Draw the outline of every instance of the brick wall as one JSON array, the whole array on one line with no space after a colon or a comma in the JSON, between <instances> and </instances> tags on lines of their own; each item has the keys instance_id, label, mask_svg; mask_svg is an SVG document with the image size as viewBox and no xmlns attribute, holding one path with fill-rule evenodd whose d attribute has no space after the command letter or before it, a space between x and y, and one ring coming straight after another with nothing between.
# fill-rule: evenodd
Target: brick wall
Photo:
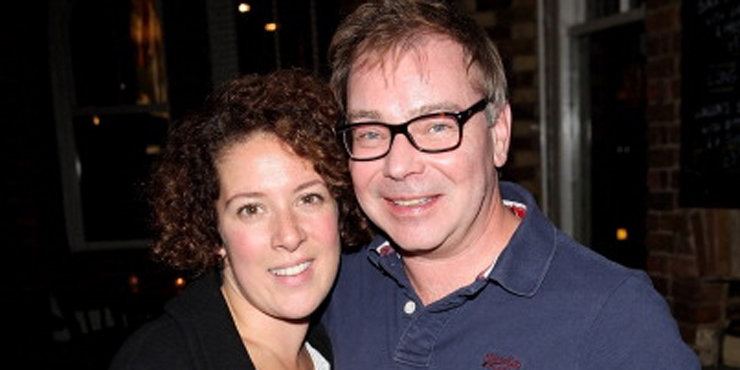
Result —
<instances>
[{"instance_id":1,"label":"brick wall","mask_svg":"<svg viewBox=\"0 0 740 370\"><path fill-rule=\"evenodd\" d=\"M645 26L647 38L647 73L648 169L647 176L649 197L647 217L647 243L648 253L647 269L657 289L667 298L686 341L693 344L704 365L715 363L718 357L720 331L726 326L729 299L726 278L732 276L732 255L737 254L736 239L732 237L733 229L732 224L737 222L738 210L683 208L678 203L679 188L681 136L681 1L648 0L646 4Z\"/></svg>"},{"instance_id":2,"label":"brick wall","mask_svg":"<svg viewBox=\"0 0 740 370\"><path fill-rule=\"evenodd\" d=\"M538 66L537 53L537 0L512 0L508 1L482 0L467 0L458 2L473 14L476 19L487 31L498 47L505 64L509 86L509 94L513 117L512 128L512 140L507 163L501 171L501 179L516 182L528 189L540 203L541 199L541 183L539 133L539 120L537 70Z\"/></svg>"},{"instance_id":3,"label":"brick wall","mask_svg":"<svg viewBox=\"0 0 740 370\"><path fill-rule=\"evenodd\" d=\"M735 230L740 226L740 210L684 208L678 204L681 142L681 0L646 0L645 26L647 41L647 108L648 150L647 178L648 198L646 247L648 251L647 269L656 287L667 299L685 340L694 346L705 365L715 363L719 355L720 334L730 319L740 319L740 293L738 287L731 289L727 279L740 276L740 238ZM510 83L510 95L513 113L513 139L509 162L502 171L502 178L522 183L539 198L541 177L539 153L537 63L537 0L460 0L459 4L474 14L479 23L485 27L499 47L505 62Z\"/></svg>"}]
</instances>

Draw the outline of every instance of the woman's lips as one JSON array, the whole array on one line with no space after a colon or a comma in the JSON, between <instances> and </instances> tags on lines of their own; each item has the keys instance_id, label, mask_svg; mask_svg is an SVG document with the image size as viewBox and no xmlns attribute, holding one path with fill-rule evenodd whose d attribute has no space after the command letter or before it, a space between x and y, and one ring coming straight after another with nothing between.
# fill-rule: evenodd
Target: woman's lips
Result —
<instances>
[{"instance_id":1,"label":"woman's lips","mask_svg":"<svg viewBox=\"0 0 740 370\"><path fill-rule=\"evenodd\" d=\"M274 275L282 277L286 277L295 276L300 274L307 270L312 264L312 260L308 260L295 265L282 268L273 268L268 270Z\"/></svg>"}]
</instances>

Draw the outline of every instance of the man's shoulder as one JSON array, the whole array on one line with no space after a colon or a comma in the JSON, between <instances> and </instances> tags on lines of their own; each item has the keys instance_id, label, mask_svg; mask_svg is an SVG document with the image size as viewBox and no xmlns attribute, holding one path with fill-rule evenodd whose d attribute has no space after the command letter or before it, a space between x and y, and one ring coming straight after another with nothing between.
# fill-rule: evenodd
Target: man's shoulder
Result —
<instances>
[{"instance_id":1,"label":"man's shoulder","mask_svg":"<svg viewBox=\"0 0 740 370\"><path fill-rule=\"evenodd\" d=\"M627 280L633 280L651 285L650 279L644 271L626 267L603 256L591 249L575 241L560 231L556 237L557 247L550 273L556 278L564 279L572 283L580 282L582 288L591 288L601 291L610 287L614 288Z\"/></svg>"},{"instance_id":2,"label":"man's shoulder","mask_svg":"<svg viewBox=\"0 0 740 370\"><path fill-rule=\"evenodd\" d=\"M670 309L664 297L655 289L649 276L642 270L625 267L608 259L564 235L558 235L558 248L549 273L549 288L539 292L560 303L557 309L576 310L580 318L579 331L584 335L579 335L579 347L583 349L580 362L591 368L609 367L616 363L632 364L636 367L664 368L687 369L696 367L696 357L690 348L683 342Z\"/></svg>"},{"instance_id":3,"label":"man's shoulder","mask_svg":"<svg viewBox=\"0 0 740 370\"><path fill-rule=\"evenodd\" d=\"M551 302L547 305L554 310L577 310L584 320L597 320L599 316L604 314L607 305L611 309L617 309L625 313L644 312L649 311L670 319L671 314L664 298L654 287L651 279L645 271L626 267L608 259L587 247L576 242L564 234L558 233L556 240L557 246L552 260L537 294L544 301Z\"/></svg>"},{"instance_id":4,"label":"man's shoulder","mask_svg":"<svg viewBox=\"0 0 740 370\"><path fill-rule=\"evenodd\" d=\"M552 279L562 281L562 288L573 291L584 302L586 307L590 306L595 315L602 315L607 305L609 309L618 309L627 314L631 312L644 312L648 311L667 317L671 316L666 301L654 287L651 279L645 271L638 269L626 267L608 259L589 248L575 242L569 242L562 245L551 269Z\"/></svg>"},{"instance_id":5,"label":"man's shoulder","mask_svg":"<svg viewBox=\"0 0 740 370\"><path fill-rule=\"evenodd\" d=\"M583 300L584 308L591 306L628 281L635 294L654 294L652 283L644 271L626 267L610 260L575 240L550 222L548 218L539 210L532 195L522 187L514 183L501 181L502 195L506 202L520 204L524 209L525 221L510 242L505 264L507 270L515 269L537 283L529 290L530 294L553 294L564 301L579 299Z\"/></svg>"}]
</instances>

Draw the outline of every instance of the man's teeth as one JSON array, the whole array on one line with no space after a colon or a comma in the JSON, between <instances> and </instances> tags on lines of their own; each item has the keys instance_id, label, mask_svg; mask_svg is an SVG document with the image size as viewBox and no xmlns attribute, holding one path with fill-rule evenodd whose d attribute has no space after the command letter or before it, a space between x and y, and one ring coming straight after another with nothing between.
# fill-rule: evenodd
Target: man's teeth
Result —
<instances>
[{"instance_id":1,"label":"man's teeth","mask_svg":"<svg viewBox=\"0 0 740 370\"><path fill-rule=\"evenodd\" d=\"M413 206L417 206L422 205L427 203L432 199L428 197L423 197L425 198L420 198L404 200L393 200L393 203L400 206L407 206L405 207Z\"/></svg>"},{"instance_id":2,"label":"man's teeth","mask_svg":"<svg viewBox=\"0 0 740 370\"><path fill-rule=\"evenodd\" d=\"M268 270L273 274L279 276L294 276L299 274L306 270L311 265L311 261L307 261L300 264L293 266L285 268L275 269Z\"/></svg>"}]
</instances>

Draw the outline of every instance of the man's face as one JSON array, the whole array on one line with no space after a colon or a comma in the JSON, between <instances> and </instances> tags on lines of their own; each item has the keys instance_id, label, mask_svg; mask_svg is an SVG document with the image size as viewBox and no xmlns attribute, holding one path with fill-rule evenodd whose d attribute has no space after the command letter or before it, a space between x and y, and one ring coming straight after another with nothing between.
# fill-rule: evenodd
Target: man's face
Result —
<instances>
[{"instance_id":1,"label":"man's face","mask_svg":"<svg viewBox=\"0 0 740 370\"><path fill-rule=\"evenodd\" d=\"M443 256L454 254L467 244L474 242L485 233L490 221L492 199L496 188L495 167L505 164L509 133L500 137L496 126L490 127L482 111L471 117L464 127L461 146L455 150L442 153L423 153L414 148L403 135L397 135L387 156L373 161L350 161L350 169L356 193L361 206L372 221L382 229L407 253ZM351 70L347 88L347 109L349 122L378 121L394 124L402 123L423 114L447 111L458 112L466 109L485 96L470 82L479 75L477 68L467 68L461 46L445 37L429 35L412 49L382 55L382 63L377 63L378 54L369 55L369 59L360 58Z\"/></svg>"}]
</instances>

